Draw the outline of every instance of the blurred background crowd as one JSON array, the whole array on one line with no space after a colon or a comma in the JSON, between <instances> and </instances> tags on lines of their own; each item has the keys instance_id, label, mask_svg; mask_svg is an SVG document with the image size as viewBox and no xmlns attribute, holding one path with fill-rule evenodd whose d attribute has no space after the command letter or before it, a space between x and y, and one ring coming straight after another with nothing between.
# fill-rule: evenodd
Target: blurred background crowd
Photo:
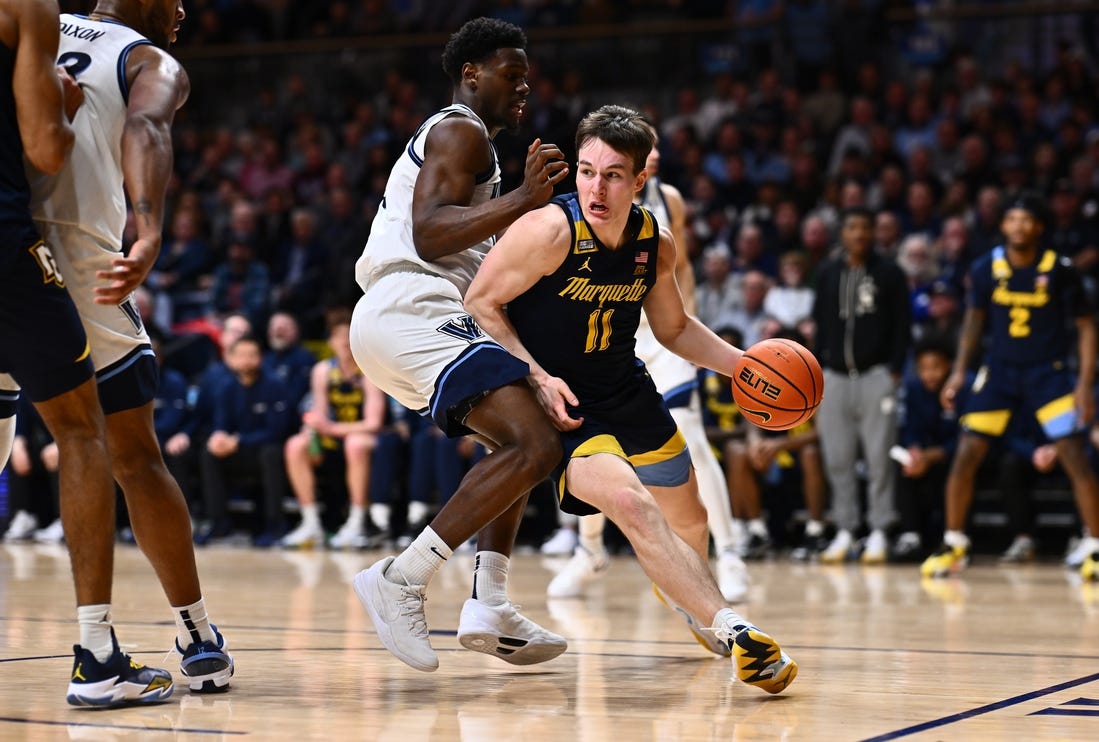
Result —
<instances>
[{"instance_id":1,"label":"blurred background crowd","mask_svg":"<svg viewBox=\"0 0 1099 742\"><path fill-rule=\"evenodd\" d=\"M167 383L158 415L162 442L192 502L200 541L228 536L241 518L219 501L255 486L263 492L249 526L260 544L277 544L296 521L283 504L310 499L315 484L291 472L289 439L301 431L314 361L341 352L330 342L360 293L353 275L393 161L426 115L450 101L438 59L447 34L472 16L488 14L522 25L530 36L531 88L521 132L497 137L506 192L519 183L526 145L537 136L571 151L576 122L592 108L611 101L643 109L660 131L660 178L682 192L688 208L687 250L696 269L700 318L713 329L734 333L745 345L780 332L796 332L811 346L815 329L809 319L817 267L838 248L838 218L845 208L864 205L874 213L875 250L901 266L909 285L913 338L949 353L964 304L964 275L969 262L999 243L1000 204L1025 187L1042 193L1051 210L1043 242L1070 257L1095 290L1099 273L1099 14L1085 2L825 0L456 0L443 4L412 0L191 0L176 51L192 78L193 94L174 126L175 166L162 253L139 300L145 320L160 344ZM366 546L420 524L479 452L468 442L447 443L415 416L366 391L359 404L377 426L368 448L343 455L365 457L370 486L349 509L341 459L321 479L327 501L321 529L347 535L337 546ZM276 419L233 421L257 429L256 445L268 452L252 472L213 467L201 441L214 429L220 386L243 373L270 376L288 411ZM20 440L9 471L11 532L18 512L28 514L13 537L62 538L44 472L57 468L48 439L30 414L20 414ZM768 531L756 526L753 555L798 542L782 535L802 505L779 506L764 498ZM708 383L710 422L733 480L735 467L724 441L746 436L712 380ZM258 370L242 370L223 351L244 333L260 338ZM814 459L778 449L755 471L765 488L777 482L770 465L780 459L794 469ZM554 529L553 503L535 503L544 515L523 536L538 544ZM341 445L306 435L307 462L314 464ZM1009 536L1032 531L1033 516L1024 510ZM63 10L83 12L87 3L61 2Z\"/></svg>"}]
</instances>

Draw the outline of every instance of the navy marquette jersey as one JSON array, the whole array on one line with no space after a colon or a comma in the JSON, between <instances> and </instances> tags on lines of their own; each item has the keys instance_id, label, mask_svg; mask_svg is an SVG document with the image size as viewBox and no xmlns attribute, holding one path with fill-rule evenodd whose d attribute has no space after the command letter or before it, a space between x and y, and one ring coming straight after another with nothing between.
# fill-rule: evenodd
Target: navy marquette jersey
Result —
<instances>
[{"instance_id":1,"label":"navy marquette jersey","mask_svg":"<svg viewBox=\"0 0 1099 742\"><path fill-rule=\"evenodd\" d=\"M5 270L11 265L13 251L31 248L40 239L29 213L29 187L24 171L23 148L17 120L16 106L11 83L0 87L0 256L0 264ZM11 81L13 77L15 56L14 52L0 42L0 80Z\"/></svg>"},{"instance_id":2,"label":"navy marquette jersey","mask_svg":"<svg viewBox=\"0 0 1099 742\"><path fill-rule=\"evenodd\" d=\"M576 192L555 198L551 201L565 211L572 231L572 247L560 267L508 304L508 315L524 346L548 373L565 379L583 405L608 400L630 387L636 374L635 339L643 302L656 279L659 228L650 211L633 204L626 230L632 237L620 249L611 249L601 243L583 218Z\"/></svg>"},{"instance_id":3,"label":"navy marquette jersey","mask_svg":"<svg viewBox=\"0 0 1099 742\"><path fill-rule=\"evenodd\" d=\"M1009 264L1005 248L1000 246L973 262L970 271L970 307L987 312L987 324L990 340L986 363L1032 364L1064 359L1072 352L1073 319L1088 316L1090 309L1080 276L1068 259L1051 250L1040 251L1034 265L1017 269Z\"/></svg>"}]
</instances>

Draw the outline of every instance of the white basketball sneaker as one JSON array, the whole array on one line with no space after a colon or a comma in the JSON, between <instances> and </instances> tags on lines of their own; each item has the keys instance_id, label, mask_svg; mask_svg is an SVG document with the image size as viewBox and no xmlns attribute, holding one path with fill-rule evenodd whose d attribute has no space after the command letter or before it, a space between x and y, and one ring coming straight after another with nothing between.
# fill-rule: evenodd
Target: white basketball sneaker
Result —
<instances>
[{"instance_id":1,"label":"white basketball sneaker","mask_svg":"<svg viewBox=\"0 0 1099 742\"><path fill-rule=\"evenodd\" d=\"M746 564L740 556L731 550L726 550L719 555L717 565L717 575L719 587L724 599L732 604L747 601L750 580Z\"/></svg>"},{"instance_id":2,"label":"white basketball sneaker","mask_svg":"<svg viewBox=\"0 0 1099 742\"><path fill-rule=\"evenodd\" d=\"M545 542L540 549L542 554L546 556L567 556L572 553L577 546L579 541L578 533L575 530L567 528L559 528L550 539Z\"/></svg>"},{"instance_id":3,"label":"white basketball sneaker","mask_svg":"<svg viewBox=\"0 0 1099 742\"><path fill-rule=\"evenodd\" d=\"M572 598L582 596L587 586L601 578L609 568L610 564L608 555L604 552L598 555L593 554L582 546L578 546L572 557L562 570L553 578L547 587L547 596L553 598Z\"/></svg>"},{"instance_id":4,"label":"white basketball sneaker","mask_svg":"<svg viewBox=\"0 0 1099 742\"><path fill-rule=\"evenodd\" d=\"M295 548L308 549L317 546L323 546L325 538L325 533L319 522L303 520L299 526L281 539L280 544L283 548Z\"/></svg>"},{"instance_id":5,"label":"white basketball sneaker","mask_svg":"<svg viewBox=\"0 0 1099 742\"><path fill-rule=\"evenodd\" d=\"M385 573L396 557L389 556L357 574L353 582L354 589L373 622L380 641L391 653L410 666L421 671L432 672L438 668L438 658L430 643L424 608L426 586L393 583L385 577ZM395 578L401 579L400 574L393 574Z\"/></svg>"},{"instance_id":6,"label":"white basketball sneaker","mask_svg":"<svg viewBox=\"0 0 1099 742\"><path fill-rule=\"evenodd\" d=\"M467 649L494 656L514 665L529 665L548 661L562 654L568 646L565 638L548 631L518 613L516 606L509 601L497 606L488 605L478 600L471 598L466 600L462 610L457 635L460 644Z\"/></svg>"}]
</instances>

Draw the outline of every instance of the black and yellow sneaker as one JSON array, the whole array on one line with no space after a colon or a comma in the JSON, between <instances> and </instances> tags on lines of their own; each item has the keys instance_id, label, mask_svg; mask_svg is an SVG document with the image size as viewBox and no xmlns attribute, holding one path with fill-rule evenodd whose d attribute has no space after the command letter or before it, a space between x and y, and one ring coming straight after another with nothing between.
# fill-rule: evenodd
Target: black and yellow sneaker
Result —
<instances>
[{"instance_id":1,"label":"black and yellow sneaker","mask_svg":"<svg viewBox=\"0 0 1099 742\"><path fill-rule=\"evenodd\" d=\"M121 650L111 628L113 652L106 662L99 662L91 652L78 645L74 645L74 666L66 697L67 703L76 706L113 707L122 705L155 703L166 699L173 693L173 682L170 673L162 669L146 667L136 662Z\"/></svg>"},{"instance_id":2,"label":"black and yellow sneaker","mask_svg":"<svg viewBox=\"0 0 1099 742\"><path fill-rule=\"evenodd\" d=\"M1099 581L1099 552L1091 552L1084 560L1080 568L1080 573L1083 580L1087 582L1095 582Z\"/></svg>"},{"instance_id":3,"label":"black and yellow sneaker","mask_svg":"<svg viewBox=\"0 0 1099 742\"><path fill-rule=\"evenodd\" d=\"M730 641L736 675L739 680L747 684L752 685L772 694L780 693L796 678L798 671L798 664L782 650L777 641L754 625L739 623L735 625L727 624L715 628L718 638Z\"/></svg>"},{"instance_id":4,"label":"black and yellow sneaker","mask_svg":"<svg viewBox=\"0 0 1099 742\"><path fill-rule=\"evenodd\" d=\"M926 578L940 578L961 572L968 564L968 546L951 546L944 543L921 564L921 575Z\"/></svg>"}]
</instances>

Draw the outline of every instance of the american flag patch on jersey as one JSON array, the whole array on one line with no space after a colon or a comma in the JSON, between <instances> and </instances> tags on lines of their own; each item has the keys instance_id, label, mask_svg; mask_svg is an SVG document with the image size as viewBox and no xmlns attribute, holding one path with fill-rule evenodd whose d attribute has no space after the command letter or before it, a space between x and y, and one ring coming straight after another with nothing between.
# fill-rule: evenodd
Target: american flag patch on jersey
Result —
<instances>
[{"instance_id":1,"label":"american flag patch on jersey","mask_svg":"<svg viewBox=\"0 0 1099 742\"><path fill-rule=\"evenodd\" d=\"M649 253L646 251L641 251L636 254L635 258L635 262L640 264L647 263Z\"/></svg>"}]
</instances>

